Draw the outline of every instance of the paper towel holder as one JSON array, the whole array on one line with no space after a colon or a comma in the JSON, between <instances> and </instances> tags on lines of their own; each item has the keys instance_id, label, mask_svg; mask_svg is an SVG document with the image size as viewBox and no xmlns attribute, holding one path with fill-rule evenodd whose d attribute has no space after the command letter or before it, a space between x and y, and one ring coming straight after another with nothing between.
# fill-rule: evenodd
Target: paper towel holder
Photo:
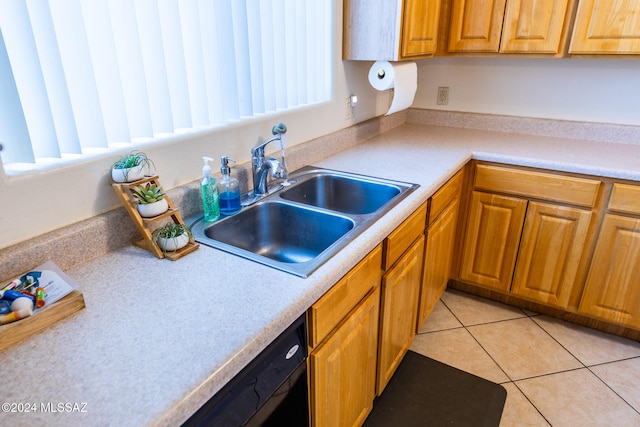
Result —
<instances>
[{"instance_id":1,"label":"paper towel holder","mask_svg":"<svg viewBox=\"0 0 640 427\"><path fill-rule=\"evenodd\" d=\"M377 74L379 80L380 78L380 80L384 79L386 74L384 69L380 69Z\"/></svg>"}]
</instances>

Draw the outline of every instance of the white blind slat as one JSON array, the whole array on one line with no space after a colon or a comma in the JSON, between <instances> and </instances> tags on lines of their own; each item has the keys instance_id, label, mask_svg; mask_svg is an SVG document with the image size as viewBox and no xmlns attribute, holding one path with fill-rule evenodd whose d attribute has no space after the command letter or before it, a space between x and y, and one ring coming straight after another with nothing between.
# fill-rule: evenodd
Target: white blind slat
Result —
<instances>
[{"instance_id":1,"label":"white blind slat","mask_svg":"<svg viewBox=\"0 0 640 427\"><path fill-rule=\"evenodd\" d=\"M173 132L174 128L165 57L157 2L153 0L136 0L135 4L144 73L152 125L154 135Z\"/></svg>"},{"instance_id":2,"label":"white blind slat","mask_svg":"<svg viewBox=\"0 0 640 427\"><path fill-rule=\"evenodd\" d=\"M43 75L56 133L58 146L61 153L74 154L81 154L81 148L70 98L61 60L49 6L46 0L27 0L27 6L32 24L33 33L37 48Z\"/></svg>"},{"instance_id":3,"label":"white blind slat","mask_svg":"<svg viewBox=\"0 0 640 427\"><path fill-rule=\"evenodd\" d=\"M0 99L3 99L0 103L0 141L4 147L2 154L3 161L7 163L31 163L35 162L35 157L32 150L30 138L16 85L6 49L2 32L0 28Z\"/></svg>"},{"instance_id":4,"label":"white blind slat","mask_svg":"<svg viewBox=\"0 0 640 427\"><path fill-rule=\"evenodd\" d=\"M188 86L186 78L186 67L184 61L183 43L178 4L172 0L158 0L158 6L162 36L162 41L164 48L165 56L165 60L174 126L177 129L192 128L192 121Z\"/></svg>"},{"instance_id":5,"label":"white blind slat","mask_svg":"<svg viewBox=\"0 0 640 427\"><path fill-rule=\"evenodd\" d=\"M20 98L30 136L33 152L36 157L60 157L60 151L58 145L50 106L30 20L26 5L22 2L0 2L0 25L2 29L16 84Z\"/></svg>"},{"instance_id":6,"label":"white blind slat","mask_svg":"<svg viewBox=\"0 0 640 427\"><path fill-rule=\"evenodd\" d=\"M80 141L82 147L108 147L102 112L90 55L81 7L79 0L50 0L50 7L70 97Z\"/></svg>"}]
</instances>

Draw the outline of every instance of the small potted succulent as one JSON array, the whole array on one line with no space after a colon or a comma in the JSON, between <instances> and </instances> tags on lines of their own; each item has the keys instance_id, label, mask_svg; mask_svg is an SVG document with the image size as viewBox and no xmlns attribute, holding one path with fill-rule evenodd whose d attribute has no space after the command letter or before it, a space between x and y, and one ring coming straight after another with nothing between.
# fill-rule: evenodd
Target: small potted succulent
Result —
<instances>
[{"instance_id":1,"label":"small potted succulent","mask_svg":"<svg viewBox=\"0 0 640 427\"><path fill-rule=\"evenodd\" d=\"M192 236L191 230L186 224L169 222L168 223L152 232L152 240L165 252L171 252L180 249L188 244Z\"/></svg>"},{"instance_id":2,"label":"small potted succulent","mask_svg":"<svg viewBox=\"0 0 640 427\"><path fill-rule=\"evenodd\" d=\"M139 185L131 190L134 198L138 201L137 208L138 211L141 216L147 218L154 217L167 211L169 207L166 199L164 196L165 194L161 187L156 186L156 184L148 183L144 185Z\"/></svg>"},{"instance_id":3,"label":"small potted succulent","mask_svg":"<svg viewBox=\"0 0 640 427\"><path fill-rule=\"evenodd\" d=\"M119 183L136 181L144 177L145 173L145 167L149 174L153 163L147 156L145 153L138 151L131 151L123 156L111 165L111 175L114 182Z\"/></svg>"}]
</instances>

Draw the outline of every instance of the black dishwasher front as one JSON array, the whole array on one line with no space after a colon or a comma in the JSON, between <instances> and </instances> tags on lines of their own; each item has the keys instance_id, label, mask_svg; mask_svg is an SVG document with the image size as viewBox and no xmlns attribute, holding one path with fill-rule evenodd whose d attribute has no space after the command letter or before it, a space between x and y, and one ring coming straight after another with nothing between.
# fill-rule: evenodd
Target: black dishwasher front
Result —
<instances>
[{"instance_id":1,"label":"black dishwasher front","mask_svg":"<svg viewBox=\"0 0 640 427\"><path fill-rule=\"evenodd\" d=\"M302 427L309 424L306 364L307 348L305 315L303 314L224 387L182 425L186 427L197 426L235 427L280 426Z\"/></svg>"}]
</instances>

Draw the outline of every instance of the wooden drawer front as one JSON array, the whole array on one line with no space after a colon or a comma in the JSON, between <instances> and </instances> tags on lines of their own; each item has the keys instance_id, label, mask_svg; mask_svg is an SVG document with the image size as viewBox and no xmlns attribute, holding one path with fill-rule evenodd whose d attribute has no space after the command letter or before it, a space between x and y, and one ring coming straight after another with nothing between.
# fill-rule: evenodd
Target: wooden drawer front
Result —
<instances>
[{"instance_id":1,"label":"wooden drawer front","mask_svg":"<svg viewBox=\"0 0 640 427\"><path fill-rule=\"evenodd\" d=\"M378 245L370 254L357 265L309 309L309 342L311 347L318 345L349 313L365 296L372 288L380 284L382 276L381 266L382 262L382 245Z\"/></svg>"},{"instance_id":2,"label":"wooden drawer front","mask_svg":"<svg viewBox=\"0 0 640 427\"><path fill-rule=\"evenodd\" d=\"M595 180L531 171L508 168L498 166L478 164L476 168L474 180L474 188L480 189L558 202L562 202L587 207L594 207L601 182Z\"/></svg>"},{"instance_id":3,"label":"wooden drawer front","mask_svg":"<svg viewBox=\"0 0 640 427\"><path fill-rule=\"evenodd\" d=\"M385 253L383 269L386 270L392 266L413 242L424 232L426 221L426 203L419 208L399 226L385 239Z\"/></svg>"},{"instance_id":4,"label":"wooden drawer front","mask_svg":"<svg viewBox=\"0 0 640 427\"><path fill-rule=\"evenodd\" d=\"M431 202L429 214L429 224L433 223L435 220L453 200L458 199L461 193L463 178L464 169L456 174L435 193L431 198Z\"/></svg>"},{"instance_id":5,"label":"wooden drawer front","mask_svg":"<svg viewBox=\"0 0 640 427\"><path fill-rule=\"evenodd\" d=\"M611 211L615 211L624 213L640 215L640 186L635 186L623 184L614 184L608 208Z\"/></svg>"}]
</instances>

